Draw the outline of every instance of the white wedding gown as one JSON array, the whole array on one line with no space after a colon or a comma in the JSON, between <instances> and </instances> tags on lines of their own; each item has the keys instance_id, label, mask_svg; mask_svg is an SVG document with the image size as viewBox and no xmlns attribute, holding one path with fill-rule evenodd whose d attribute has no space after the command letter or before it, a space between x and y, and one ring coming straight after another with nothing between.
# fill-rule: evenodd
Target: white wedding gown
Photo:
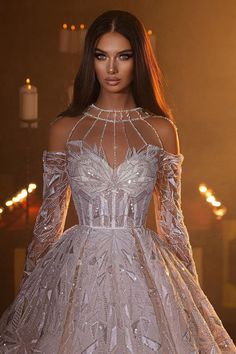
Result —
<instances>
[{"instance_id":1,"label":"white wedding gown","mask_svg":"<svg viewBox=\"0 0 236 354\"><path fill-rule=\"evenodd\" d=\"M0 321L0 354L90 354L94 353L133 354L203 354L236 353L236 348L199 284L188 236L181 209L181 173L184 156L180 153L176 155L166 151L152 120L157 119L160 124L171 124L177 129L176 125L164 116L153 117L141 107L111 116L108 112L100 112L96 106L90 105L74 126L68 139L65 151L50 152L45 150L43 154L44 172L43 202L36 220L32 242L29 246L21 288L13 303L5 312ZM78 224L64 231L65 220L71 193L78 216ZM157 233L146 227L146 217L152 194L154 198ZM144 137L150 135L151 130L157 144L147 142Z\"/></svg>"}]
</instances>

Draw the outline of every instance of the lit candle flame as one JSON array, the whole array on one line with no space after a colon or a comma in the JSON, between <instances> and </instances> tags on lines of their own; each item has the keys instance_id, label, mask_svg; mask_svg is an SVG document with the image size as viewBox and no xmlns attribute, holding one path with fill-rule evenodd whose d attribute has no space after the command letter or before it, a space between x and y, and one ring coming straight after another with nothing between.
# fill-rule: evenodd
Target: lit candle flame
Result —
<instances>
[{"instance_id":1,"label":"lit candle flame","mask_svg":"<svg viewBox=\"0 0 236 354\"><path fill-rule=\"evenodd\" d=\"M211 195L207 197L206 200L207 202L211 203L215 201L215 197L212 195Z\"/></svg>"},{"instance_id":2,"label":"lit candle flame","mask_svg":"<svg viewBox=\"0 0 236 354\"><path fill-rule=\"evenodd\" d=\"M76 28L75 25L71 25L71 30L74 31L75 31Z\"/></svg>"},{"instance_id":3,"label":"lit candle flame","mask_svg":"<svg viewBox=\"0 0 236 354\"><path fill-rule=\"evenodd\" d=\"M28 190L29 194L30 193L35 189L36 189L36 184L32 183L30 185L29 183Z\"/></svg>"},{"instance_id":4,"label":"lit candle flame","mask_svg":"<svg viewBox=\"0 0 236 354\"><path fill-rule=\"evenodd\" d=\"M205 194L206 196L207 197L213 196L212 195L213 191L210 189L208 189Z\"/></svg>"},{"instance_id":5,"label":"lit candle flame","mask_svg":"<svg viewBox=\"0 0 236 354\"><path fill-rule=\"evenodd\" d=\"M16 204L23 201L23 198L24 200L27 196L29 192L30 193L37 188L37 185L34 183L30 183L28 186L28 192L26 188L22 189L19 193L10 200L9 200L4 204L12 210L14 204ZM4 209L3 207L0 207L0 214L3 213Z\"/></svg>"},{"instance_id":6,"label":"lit candle flame","mask_svg":"<svg viewBox=\"0 0 236 354\"><path fill-rule=\"evenodd\" d=\"M221 202L215 200L215 201L212 202L212 205L216 207L217 207L221 206Z\"/></svg>"},{"instance_id":7,"label":"lit candle flame","mask_svg":"<svg viewBox=\"0 0 236 354\"><path fill-rule=\"evenodd\" d=\"M227 209L225 206L224 207L220 201L216 200L215 196L213 194L213 190L209 188L203 183L201 183L198 188L200 193L204 195L207 202L211 204L213 208L213 212L216 216L217 219L221 219L227 211Z\"/></svg>"},{"instance_id":8,"label":"lit candle flame","mask_svg":"<svg viewBox=\"0 0 236 354\"><path fill-rule=\"evenodd\" d=\"M62 26L64 30L67 30L68 27L66 23L65 22Z\"/></svg>"},{"instance_id":9,"label":"lit candle flame","mask_svg":"<svg viewBox=\"0 0 236 354\"><path fill-rule=\"evenodd\" d=\"M148 30L147 32L150 37L153 33L152 30Z\"/></svg>"},{"instance_id":10,"label":"lit candle flame","mask_svg":"<svg viewBox=\"0 0 236 354\"><path fill-rule=\"evenodd\" d=\"M205 184L201 184L200 183L199 188L200 193L206 193L207 189L207 188Z\"/></svg>"},{"instance_id":11,"label":"lit candle flame","mask_svg":"<svg viewBox=\"0 0 236 354\"><path fill-rule=\"evenodd\" d=\"M84 30L85 29L85 25L84 24L80 24L80 26L79 26L81 30Z\"/></svg>"}]
</instances>

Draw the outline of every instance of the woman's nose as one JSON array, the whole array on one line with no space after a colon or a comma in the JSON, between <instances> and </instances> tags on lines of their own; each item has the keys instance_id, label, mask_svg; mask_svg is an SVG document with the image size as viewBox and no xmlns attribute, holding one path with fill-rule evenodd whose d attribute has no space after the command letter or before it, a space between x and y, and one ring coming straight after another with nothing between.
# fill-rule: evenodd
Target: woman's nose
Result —
<instances>
[{"instance_id":1,"label":"woman's nose","mask_svg":"<svg viewBox=\"0 0 236 354\"><path fill-rule=\"evenodd\" d=\"M114 61L115 60L110 60L108 63L107 69L108 73L116 73L117 71L117 67Z\"/></svg>"}]
</instances>

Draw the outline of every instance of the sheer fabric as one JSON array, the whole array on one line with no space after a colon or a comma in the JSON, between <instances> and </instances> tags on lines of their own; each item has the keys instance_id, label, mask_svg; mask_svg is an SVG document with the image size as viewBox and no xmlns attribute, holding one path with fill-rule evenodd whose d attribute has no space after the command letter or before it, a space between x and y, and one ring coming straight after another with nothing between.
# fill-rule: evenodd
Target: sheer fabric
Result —
<instances>
[{"instance_id":1,"label":"sheer fabric","mask_svg":"<svg viewBox=\"0 0 236 354\"><path fill-rule=\"evenodd\" d=\"M68 181L66 170L66 157L64 152L50 152L45 150L43 153L43 201L37 216L34 228L32 241L28 247L27 256L25 263L25 267L22 281L24 282L28 276L29 276L39 260L44 256L51 245L59 239L63 232L68 208L71 196L71 192Z\"/></svg>"},{"instance_id":2,"label":"sheer fabric","mask_svg":"<svg viewBox=\"0 0 236 354\"><path fill-rule=\"evenodd\" d=\"M177 154L173 154L165 150L157 130L153 125L153 119L160 119L168 121L174 128L177 133L177 127L175 123L166 117L153 117L146 111L140 108L122 114L103 111L100 113L96 106L92 105L87 111L91 116L85 116L74 127L68 140L75 144L79 142L82 149L95 150L96 154L101 155L108 165L115 165L115 154L118 155L118 166L120 166L132 156L132 153L141 155L148 154L152 160L158 160L158 166L153 167L157 170L153 174L157 173L156 181L153 192L155 211L156 225L160 237L166 240L175 253L195 278L198 281L196 269L191 246L181 207L181 179L182 165L184 157L181 153ZM137 211L143 211L137 200L133 205ZM89 124L89 118L93 116L100 118L100 120L94 119ZM141 184L140 178L135 182ZM144 213L140 217L147 218ZM150 183L149 187L154 188ZM125 155L125 159L121 157ZM140 224L144 222L143 219Z\"/></svg>"},{"instance_id":3,"label":"sheer fabric","mask_svg":"<svg viewBox=\"0 0 236 354\"><path fill-rule=\"evenodd\" d=\"M184 222L184 218L181 205L181 183L182 165L184 158L183 154L176 155L162 151L160 158L160 162L158 175L153 194L154 199L156 223L159 233L168 243L173 251L195 278L197 282L199 282L195 264L193 257L192 248L189 239L188 231Z\"/></svg>"},{"instance_id":4,"label":"sheer fabric","mask_svg":"<svg viewBox=\"0 0 236 354\"><path fill-rule=\"evenodd\" d=\"M170 121L165 117L154 117L141 108L120 113L102 111L91 105L77 121L68 137L65 151L50 152L45 150L43 154L44 172L44 183L43 202L36 220L32 242L29 247L26 262L24 281L16 298L0 319L0 352L6 354L90 354L94 353L131 354L149 354L154 352L161 354L205 354L236 353L236 348L212 306L199 285L190 243L181 208L181 166L184 155L168 153L164 148L153 119L157 119L160 123ZM64 231L64 226L70 195L73 199L79 223ZM154 192L157 232L146 228L147 210Z\"/></svg>"}]
</instances>

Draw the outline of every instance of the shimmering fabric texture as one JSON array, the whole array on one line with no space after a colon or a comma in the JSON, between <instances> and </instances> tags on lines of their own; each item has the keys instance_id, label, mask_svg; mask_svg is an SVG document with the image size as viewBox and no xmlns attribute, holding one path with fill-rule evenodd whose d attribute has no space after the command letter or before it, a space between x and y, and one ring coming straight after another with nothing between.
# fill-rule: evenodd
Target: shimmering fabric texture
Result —
<instances>
[{"instance_id":1,"label":"shimmering fabric texture","mask_svg":"<svg viewBox=\"0 0 236 354\"><path fill-rule=\"evenodd\" d=\"M236 348L211 304L199 284L188 235L181 208L181 176L183 155L174 155L157 146L150 144L144 149L128 149L126 159L115 169L110 166L104 155L100 154L95 144L93 149L79 139L68 142L66 152L49 152L45 150L43 154L44 174L44 196L34 229L34 236L29 246L21 288L13 303L4 313L0 322L0 353L9 354L104 354L108 353L117 354L205 354L236 353ZM78 215L79 223L63 232L66 214L71 195ZM154 194L157 233L145 226L149 204Z\"/></svg>"}]
</instances>

